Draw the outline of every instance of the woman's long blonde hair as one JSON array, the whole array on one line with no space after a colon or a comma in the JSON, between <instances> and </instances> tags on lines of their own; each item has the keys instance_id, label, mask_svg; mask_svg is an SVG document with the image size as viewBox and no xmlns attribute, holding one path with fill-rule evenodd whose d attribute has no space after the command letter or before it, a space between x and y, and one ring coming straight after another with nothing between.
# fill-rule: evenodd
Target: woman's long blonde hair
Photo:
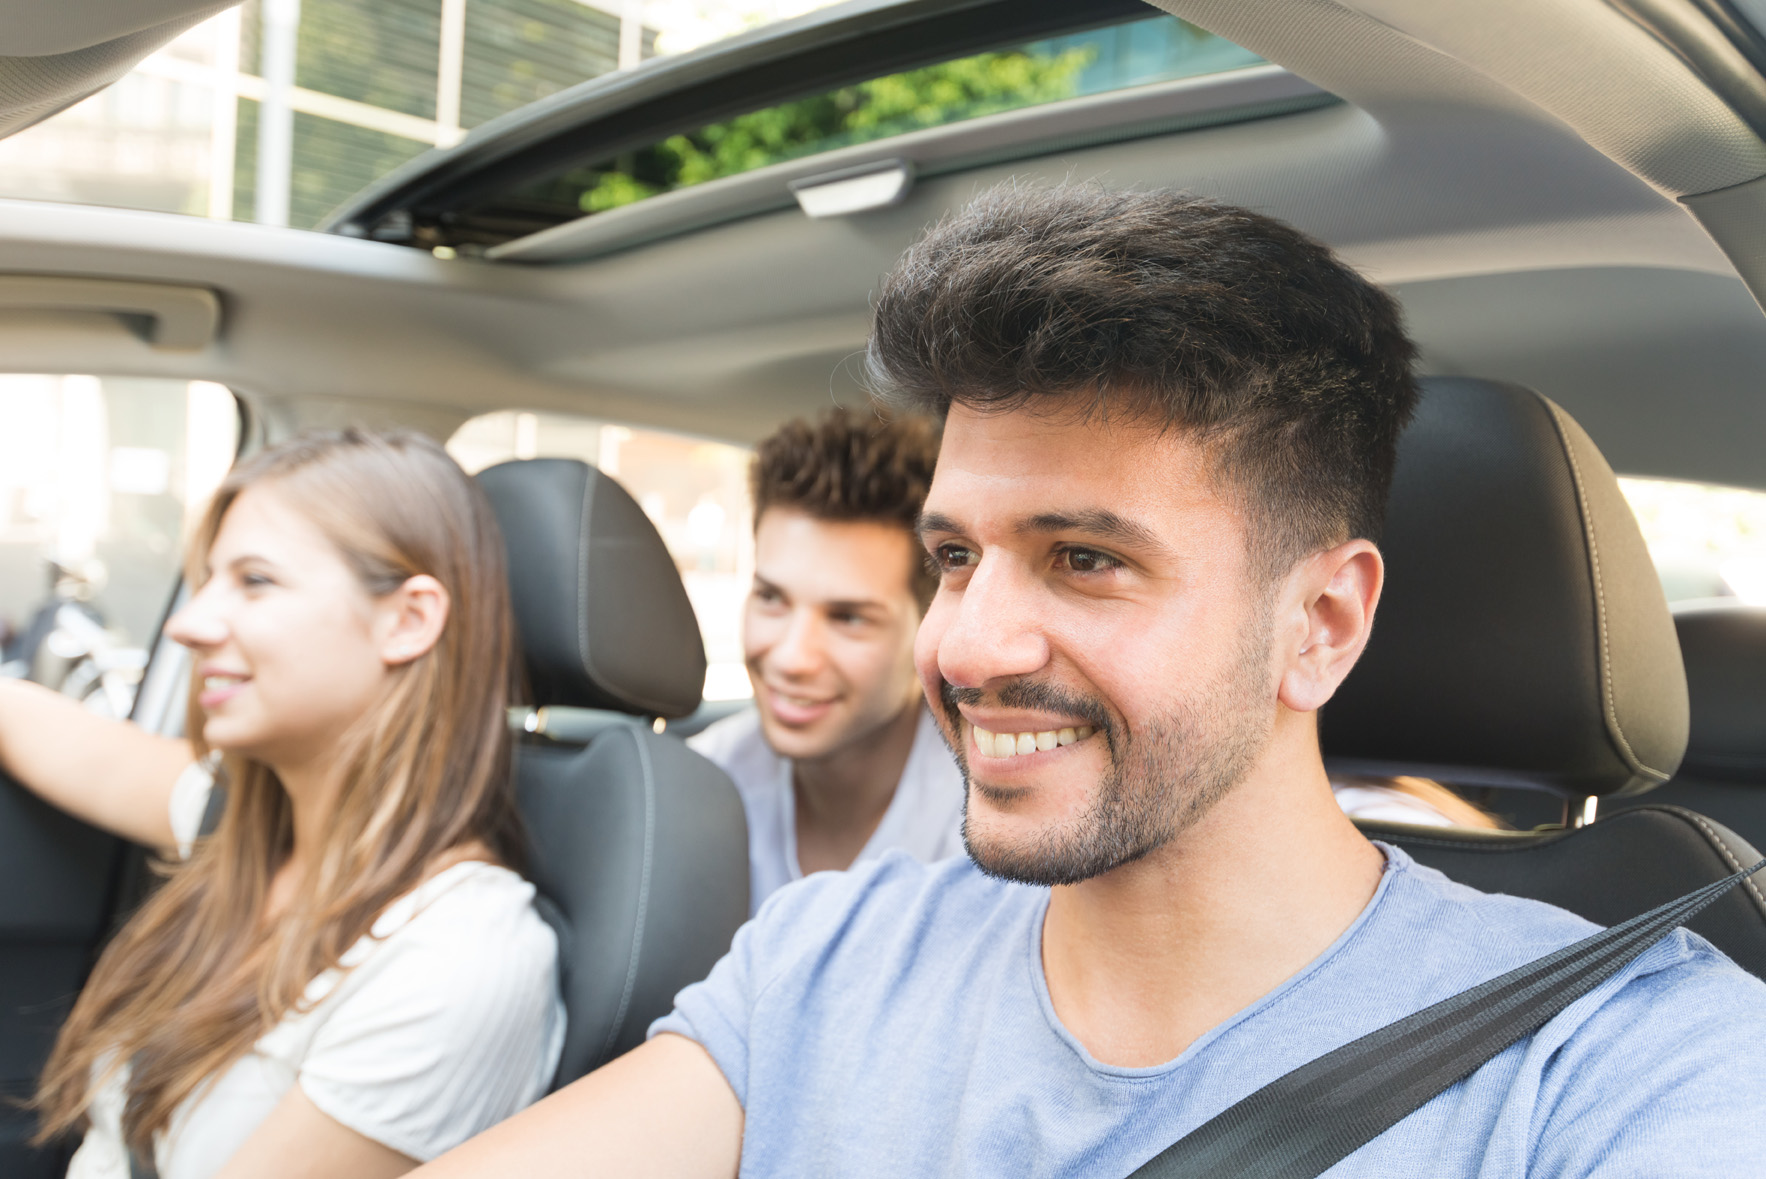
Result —
<instances>
[{"instance_id":1,"label":"woman's long blonde hair","mask_svg":"<svg viewBox=\"0 0 1766 1179\"><path fill-rule=\"evenodd\" d=\"M505 716L514 678L515 644L501 536L486 498L437 443L416 433L345 430L306 434L243 461L221 485L191 545L188 578L196 586L225 513L247 487L269 487L320 527L375 598L421 573L437 578L451 597L449 617L434 648L397 671L383 700L349 732L335 766L341 784L325 842L286 914L266 923L263 913L272 877L291 852L291 803L270 768L258 762L226 759L227 806L216 830L140 909L106 948L57 1040L36 1098L44 1141L81 1126L96 1077L130 1066L123 1126L129 1146L144 1155L182 1102L244 1055L258 1038L299 1005L308 983L337 963L391 901L415 887L440 855L480 840L507 864L518 862L520 843ZM193 687L189 729L200 755L206 753Z\"/></svg>"}]
</instances>

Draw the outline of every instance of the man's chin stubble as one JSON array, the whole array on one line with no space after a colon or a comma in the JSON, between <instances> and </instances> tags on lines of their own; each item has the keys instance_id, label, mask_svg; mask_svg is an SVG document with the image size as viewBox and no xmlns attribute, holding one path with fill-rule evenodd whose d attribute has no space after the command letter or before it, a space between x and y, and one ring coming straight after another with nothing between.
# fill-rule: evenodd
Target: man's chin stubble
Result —
<instances>
[{"instance_id":1,"label":"man's chin stubble","mask_svg":"<svg viewBox=\"0 0 1766 1179\"><path fill-rule=\"evenodd\" d=\"M1044 886L1077 884L1142 858L1171 842L1206 815L1249 771L1269 737L1272 721L1265 698L1270 619L1266 616L1243 636L1239 658L1212 690L1199 696L1206 704L1181 708L1132 735L1095 701L1071 696L1061 690L1033 683L1008 685L1000 694L1003 704L1046 705L1053 710L1091 717L1107 750L1108 768L1099 780L1093 804L1076 820L1027 840L994 845L973 837L969 806L978 795L989 800L991 788L975 783L960 743L961 719L955 704L961 693L947 685L940 694L958 741L946 733L968 788L963 829L965 848L983 873L1015 882ZM1005 810L1025 791L998 792Z\"/></svg>"},{"instance_id":2,"label":"man's chin stubble","mask_svg":"<svg viewBox=\"0 0 1766 1179\"><path fill-rule=\"evenodd\" d=\"M968 804L978 792L986 799L988 789L970 781L963 830L966 851L984 873L1013 882L1043 886L1077 884L1141 859L1169 844L1202 818L1244 777L1262 746L1267 726L1260 733L1248 725L1207 744L1203 757L1195 758L1196 735L1174 733L1162 724L1146 738L1150 756L1133 757L1139 773L1125 773L1119 756L1130 751L1111 748L1111 766L1099 783L1097 799L1080 819L1043 832L1035 839L1000 843L974 837Z\"/></svg>"}]
</instances>

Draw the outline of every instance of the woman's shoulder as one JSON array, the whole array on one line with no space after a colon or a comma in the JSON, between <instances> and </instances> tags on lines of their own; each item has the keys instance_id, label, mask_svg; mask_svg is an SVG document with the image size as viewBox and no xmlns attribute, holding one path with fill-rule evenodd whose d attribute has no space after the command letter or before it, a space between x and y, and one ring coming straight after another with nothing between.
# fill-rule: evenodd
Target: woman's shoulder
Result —
<instances>
[{"instance_id":1,"label":"woman's shoulder","mask_svg":"<svg viewBox=\"0 0 1766 1179\"><path fill-rule=\"evenodd\" d=\"M306 1055L302 1043L321 1047L347 1030L352 1037L403 1028L408 1035L424 1024L459 1029L500 1013L525 1012L543 1023L558 1004L558 938L533 906L534 886L509 869L471 860L446 868L388 907L369 935L359 940L342 958L340 967L316 978L306 993L307 1014L290 1025L287 1044L269 1044L273 1055Z\"/></svg>"},{"instance_id":2,"label":"woman's shoulder","mask_svg":"<svg viewBox=\"0 0 1766 1179\"><path fill-rule=\"evenodd\" d=\"M497 974L529 965L550 970L557 957L557 937L536 908L536 887L508 867L471 859L443 869L388 906L374 924L372 934L345 956L344 966L408 957L425 958L476 974L475 965L497 964Z\"/></svg>"},{"instance_id":3,"label":"woman's shoulder","mask_svg":"<svg viewBox=\"0 0 1766 1179\"><path fill-rule=\"evenodd\" d=\"M363 955L309 1014L260 1041L260 1049L293 1065L304 1094L329 1117L417 1159L432 1157L541 1096L557 1065L566 1020L559 991L556 937L534 907L534 886L509 869L469 860L440 871L390 907L376 927L390 927L352 948Z\"/></svg>"}]
</instances>

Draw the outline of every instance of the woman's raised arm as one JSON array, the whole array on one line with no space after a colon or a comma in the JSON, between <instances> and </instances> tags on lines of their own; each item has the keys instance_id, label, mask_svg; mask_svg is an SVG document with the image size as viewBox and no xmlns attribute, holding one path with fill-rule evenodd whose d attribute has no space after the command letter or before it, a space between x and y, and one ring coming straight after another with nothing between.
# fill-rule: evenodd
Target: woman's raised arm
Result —
<instances>
[{"instance_id":1,"label":"woman's raised arm","mask_svg":"<svg viewBox=\"0 0 1766 1179\"><path fill-rule=\"evenodd\" d=\"M82 820L140 844L169 849L175 844L168 808L174 783L194 757L190 743L149 733L130 723L95 716L74 700L31 682L0 679L0 769L52 804Z\"/></svg>"}]
</instances>

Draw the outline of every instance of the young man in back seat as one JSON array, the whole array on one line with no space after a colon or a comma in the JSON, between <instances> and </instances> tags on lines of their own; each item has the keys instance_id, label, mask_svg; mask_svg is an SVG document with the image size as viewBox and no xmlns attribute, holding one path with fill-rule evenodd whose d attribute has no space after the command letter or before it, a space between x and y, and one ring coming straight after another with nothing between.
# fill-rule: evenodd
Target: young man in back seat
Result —
<instances>
[{"instance_id":1,"label":"young man in back seat","mask_svg":"<svg viewBox=\"0 0 1766 1179\"><path fill-rule=\"evenodd\" d=\"M1383 582L1378 539L1399 434L1416 400L1410 345L1393 301L1297 231L1248 211L1172 194L1073 189L996 189L930 232L887 279L876 303L871 368L898 399L947 413L940 459L919 527L941 581L916 643L919 674L967 777L966 859L926 866L899 855L783 889L643 1046L443 1159L434 1176L637 1174L691 1176L1128 1176L1168 1145L1270 1082L1327 1052L1590 934L1590 923L1546 904L1470 890L1359 834L1334 801L1319 749L1317 715L1364 650ZM1332 1176L1727 1176L1757 1173L1766 1154L1766 988L1694 934L1675 931L1541 1028L1343 1159ZM1089 738L1020 754L1025 733L1084 727Z\"/></svg>"},{"instance_id":2,"label":"young man in back seat","mask_svg":"<svg viewBox=\"0 0 1766 1179\"><path fill-rule=\"evenodd\" d=\"M688 743L731 775L742 797L749 831L751 914L772 892L812 871L843 869L896 848L927 862L960 854L964 782L925 703L914 665L914 636L936 584L913 531L938 457L937 425L925 417L882 418L835 409L816 421L792 420L758 445L751 470L757 565L744 616L744 647L756 706L713 725Z\"/></svg>"}]
</instances>

